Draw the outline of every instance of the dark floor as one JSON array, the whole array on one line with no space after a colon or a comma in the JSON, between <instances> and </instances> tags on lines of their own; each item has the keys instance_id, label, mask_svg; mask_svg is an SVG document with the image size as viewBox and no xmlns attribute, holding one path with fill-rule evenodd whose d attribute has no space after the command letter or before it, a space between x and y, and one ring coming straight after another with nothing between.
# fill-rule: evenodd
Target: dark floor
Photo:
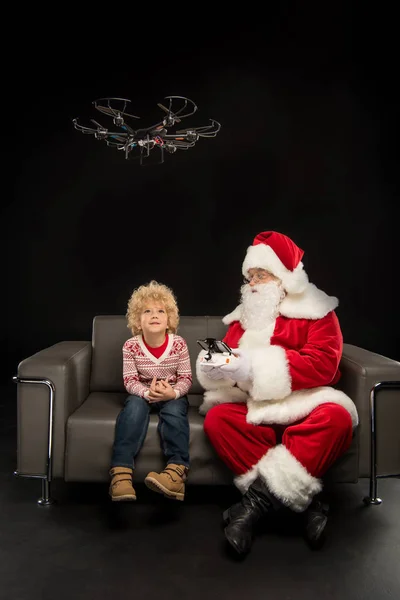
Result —
<instances>
[{"instance_id":1,"label":"dark floor","mask_svg":"<svg viewBox=\"0 0 400 600\"><path fill-rule=\"evenodd\" d=\"M378 491L383 500L382 505L365 507L361 500L368 492L368 480L361 480L357 485L337 485L330 492L331 513L328 538L323 550L311 551L304 541L297 521L267 529L255 540L251 554L243 561L237 561L227 552L221 525L221 511L238 497L236 488L202 489L188 486L185 503L169 501L139 485L137 503L120 505L110 504L107 494L107 485L90 485L53 483L53 491L58 503L49 507L40 507L35 503L40 494L40 482L13 477L16 461L15 389L11 387L0 398L0 599L15 600L103 600L159 598L163 600L241 598L285 600L319 599L362 600L400 599L400 478L379 479Z\"/></svg>"}]
</instances>

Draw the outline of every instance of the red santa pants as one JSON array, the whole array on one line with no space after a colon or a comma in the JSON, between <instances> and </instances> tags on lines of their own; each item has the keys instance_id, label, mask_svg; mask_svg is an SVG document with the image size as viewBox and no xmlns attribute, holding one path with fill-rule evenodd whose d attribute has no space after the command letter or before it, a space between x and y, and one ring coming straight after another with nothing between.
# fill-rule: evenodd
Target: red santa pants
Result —
<instances>
[{"instance_id":1,"label":"red santa pants","mask_svg":"<svg viewBox=\"0 0 400 600\"><path fill-rule=\"evenodd\" d=\"M327 470L351 445L353 428L350 415L346 409L336 403L327 403L319 405L305 418L289 425L254 425L246 422L247 406L242 403L224 403L216 406L209 410L205 417L204 428L206 433L221 459L237 475L242 475L250 471L271 449L280 444L301 464L312 477L320 478Z\"/></svg>"}]
</instances>

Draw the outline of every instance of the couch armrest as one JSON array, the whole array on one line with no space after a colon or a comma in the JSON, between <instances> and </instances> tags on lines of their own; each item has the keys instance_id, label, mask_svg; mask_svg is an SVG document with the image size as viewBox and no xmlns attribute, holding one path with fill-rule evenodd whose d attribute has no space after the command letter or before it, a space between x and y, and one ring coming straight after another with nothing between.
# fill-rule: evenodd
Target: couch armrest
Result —
<instances>
[{"instance_id":1,"label":"couch armrest","mask_svg":"<svg viewBox=\"0 0 400 600\"><path fill-rule=\"evenodd\" d=\"M353 345L344 344L343 353L340 368L342 375L338 385L354 402L358 411L360 422L359 428L360 442L360 477L370 477L370 460L371 420L370 405L371 391L376 384L385 381L400 381L400 362ZM400 420L400 390L394 389L382 389L377 397L377 453L378 475L400 473L400 452L396 445L398 446L398 424Z\"/></svg>"},{"instance_id":2,"label":"couch armrest","mask_svg":"<svg viewBox=\"0 0 400 600\"><path fill-rule=\"evenodd\" d=\"M54 388L53 413L51 473L53 477L63 477L64 471L65 432L67 419L88 396L91 364L91 341L68 341L58 343L35 354L18 364L17 384L17 472L21 475L30 476L47 474L48 460L50 404L50 391ZM41 380L50 384L39 384ZM27 384L24 380L31 381Z\"/></svg>"}]
</instances>

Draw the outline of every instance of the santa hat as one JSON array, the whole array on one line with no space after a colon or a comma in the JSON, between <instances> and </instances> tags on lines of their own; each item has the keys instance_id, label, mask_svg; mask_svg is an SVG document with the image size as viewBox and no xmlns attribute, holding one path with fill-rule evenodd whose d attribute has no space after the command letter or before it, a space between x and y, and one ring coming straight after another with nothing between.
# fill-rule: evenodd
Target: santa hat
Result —
<instances>
[{"instance_id":1,"label":"santa hat","mask_svg":"<svg viewBox=\"0 0 400 600\"><path fill-rule=\"evenodd\" d=\"M242 268L243 275L247 278L249 269L256 268L261 268L266 270L281 280L284 288L287 293L294 294L300 293L304 291L309 282L301 261L304 251L295 244L290 238L283 234L273 231L267 231L258 234L254 239L252 246L249 246Z\"/></svg>"}]
</instances>

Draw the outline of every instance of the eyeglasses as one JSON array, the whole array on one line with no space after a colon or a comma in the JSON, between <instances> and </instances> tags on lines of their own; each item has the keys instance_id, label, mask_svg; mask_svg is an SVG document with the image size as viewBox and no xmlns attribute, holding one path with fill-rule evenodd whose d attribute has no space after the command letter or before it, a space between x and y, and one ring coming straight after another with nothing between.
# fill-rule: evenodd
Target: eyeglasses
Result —
<instances>
[{"instance_id":1,"label":"eyeglasses","mask_svg":"<svg viewBox=\"0 0 400 600\"><path fill-rule=\"evenodd\" d=\"M272 278L273 276L272 274L266 271L262 271L254 273L247 278L243 278L243 282L247 284L253 281L256 283L262 282Z\"/></svg>"}]
</instances>

